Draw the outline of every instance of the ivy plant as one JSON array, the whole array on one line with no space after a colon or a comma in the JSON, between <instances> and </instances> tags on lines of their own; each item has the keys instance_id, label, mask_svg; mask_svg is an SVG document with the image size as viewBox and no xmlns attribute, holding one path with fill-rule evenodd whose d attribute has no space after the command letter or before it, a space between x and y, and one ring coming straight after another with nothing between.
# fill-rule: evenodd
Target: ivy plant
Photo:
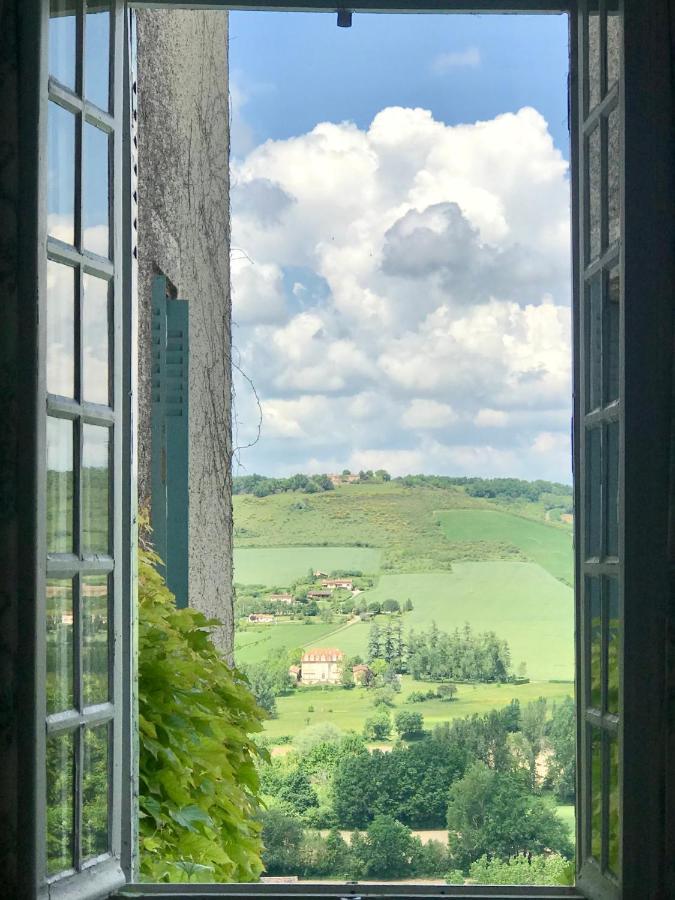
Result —
<instances>
[{"instance_id":1,"label":"ivy plant","mask_svg":"<svg viewBox=\"0 0 675 900\"><path fill-rule=\"evenodd\" d=\"M139 684L140 868L143 879L158 882L237 882L257 880L262 868L262 852L257 761L267 759L267 752L254 743L253 735L262 730L263 711L257 706L244 675L228 665L211 640L210 632L221 624L193 609L177 609L172 595L158 571L159 557L143 541L139 551Z\"/></svg>"}]
</instances>

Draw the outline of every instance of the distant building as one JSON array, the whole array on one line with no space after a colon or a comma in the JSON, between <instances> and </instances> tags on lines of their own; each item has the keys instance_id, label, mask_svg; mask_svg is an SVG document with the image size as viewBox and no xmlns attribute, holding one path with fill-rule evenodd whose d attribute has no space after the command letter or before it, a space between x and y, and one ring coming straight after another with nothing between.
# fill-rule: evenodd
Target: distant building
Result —
<instances>
[{"instance_id":1,"label":"distant building","mask_svg":"<svg viewBox=\"0 0 675 900\"><path fill-rule=\"evenodd\" d=\"M289 676L296 682L300 681L300 677L301 671L300 666L294 665L290 665L288 672Z\"/></svg>"},{"instance_id":2,"label":"distant building","mask_svg":"<svg viewBox=\"0 0 675 900\"><path fill-rule=\"evenodd\" d=\"M331 590L317 590L315 591L309 591L307 594L307 599L310 600L323 599L327 599L331 597Z\"/></svg>"},{"instance_id":3,"label":"distant building","mask_svg":"<svg viewBox=\"0 0 675 900\"><path fill-rule=\"evenodd\" d=\"M362 685L368 683L371 679L373 674L371 668L365 664L358 664L352 667L352 671L355 683Z\"/></svg>"},{"instance_id":4,"label":"distant building","mask_svg":"<svg viewBox=\"0 0 675 900\"><path fill-rule=\"evenodd\" d=\"M248 616L248 620L250 623L261 624L273 624L275 620L274 616L270 614L255 614L253 613Z\"/></svg>"},{"instance_id":5,"label":"distant building","mask_svg":"<svg viewBox=\"0 0 675 900\"><path fill-rule=\"evenodd\" d=\"M313 573L313 577L316 578L320 578L327 577L328 573L320 570L315 570Z\"/></svg>"},{"instance_id":6,"label":"distant building","mask_svg":"<svg viewBox=\"0 0 675 900\"><path fill-rule=\"evenodd\" d=\"M340 474L329 474L328 476L330 480L335 486L343 484L347 484L358 483L360 479L358 474L351 474L346 475Z\"/></svg>"},{"instance_id":7,"label":"distant building","mask_svg":"<svg viewBox=\"0 0 675 900\"><path fill-rule=\"evenodd\" d=\"M341 679L341 664L344 658L344 654L341 650L334 648L316 648L306 652L302 657L301 664L300 680L305 684L339 684Z\"/></svg>"},{"instance_id":8,"label":"distant building","mask_svg":"<svg viewBox=\"0 0 675 900\"><path fill-rule=\"evenodd\" d=\"M322 580L322 587L332 590L339 589L349 590L349 591L353 590L353 582L351 579L335 578Z\"/></svg>"},{"instance_id":9,"label":"distant building","mask_svg":"<svg viewBox=\"0 0 675 900\"><path fill-rule=\"evenodd\" d=\"M273 603L279 603L292 604L294 601L294 596L289 593L270 594L269 601Z\"/></svg>"}]
</instances>

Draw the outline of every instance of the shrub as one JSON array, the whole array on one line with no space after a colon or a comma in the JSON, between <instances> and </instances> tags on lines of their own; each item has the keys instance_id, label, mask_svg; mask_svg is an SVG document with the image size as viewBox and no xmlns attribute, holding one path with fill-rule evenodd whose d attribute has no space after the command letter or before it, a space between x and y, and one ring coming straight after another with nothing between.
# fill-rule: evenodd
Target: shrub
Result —
<instances>
[{"instance_id":1,"label":"shrub","mask_svg":"<svg viewBox=\"0 0 675 900\"><path fill-rule=\"evenodd\" d=\"M139 554L139 699L140 754L139 759L139 829L140 869L143 879L155 881L185 881L194 876L200 881L254 881L262 869L258 798L260 785L255 761L268 758L265 750L257 746L251 735L262 730L263 711L258 707L244 677L225 662L211 641L210 631L221 624L192 609L176 609L174 598L156 568L160 560L148 547L141 547Z\"/></svg>"},{"instance_id":2,"label":"shrub","mask_svg":"<svg viewBox=\"0 0 675 900\"><path fill-rule=\"evenodd\" d=\"M374 740L386 740L390 737L391 731L391 721L389 713L383 710L372 717L367 719L364 725L364 738Z\"/></svg>"}]
</instances>

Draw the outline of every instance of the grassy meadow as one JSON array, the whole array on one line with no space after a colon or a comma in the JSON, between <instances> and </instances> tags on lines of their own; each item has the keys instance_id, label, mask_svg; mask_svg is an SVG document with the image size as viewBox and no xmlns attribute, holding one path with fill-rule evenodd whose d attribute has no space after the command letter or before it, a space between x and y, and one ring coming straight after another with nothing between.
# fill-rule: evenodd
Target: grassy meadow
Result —
<instances>
[{"instance_id":1,"label":"grassy meadow","mask_svg":"<svg viewBox=\"0 0 675 900\"><path fill-rule=\"evenodd\" d=\"M395 698L394 714L402 710L422 713L426 729L452 719L507 706L515 697L524 705L543 696L550 700L560 700L573 694L573 683L532 682L520 685L458 684L457 699L452 701L432 700L421 703L411 703L408 699L411 692L434 687L434 683L414 681L410 676L402 676L402 691ZM323 688L298 688L289 695L277 697L278 717L266 722L265 733L272 741L286 735L293 736L308 726L329 721L345 731L353 730L360 733L365 719L376 713L372 700L372 695L367 689L358 687L347 692L339 687Z\"/></svg>"}]
</instances>

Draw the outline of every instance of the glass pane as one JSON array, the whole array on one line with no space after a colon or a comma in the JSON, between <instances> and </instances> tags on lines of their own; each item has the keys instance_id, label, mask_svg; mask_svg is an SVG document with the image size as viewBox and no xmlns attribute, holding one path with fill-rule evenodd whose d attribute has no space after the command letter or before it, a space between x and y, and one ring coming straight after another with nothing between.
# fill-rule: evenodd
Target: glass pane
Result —
<instances>
[{"instance_id":1,"label":"glass pane","mask_svg":"<svg viewBox=\"0 0 675 900\"><path fill-rule=\"evenodd\" d=\"M619 465L619 422L612 422L607 427L607 436L606 459L607 470L606 475L606 556L618 556L618 508L619 496L618 487Z\"/></svg>"},{"instance_id":2,"label":"glass pane","mask_svg":"<svg viewBox=\"0 0 675 900\"><path fill-rule=\"evenodd\" d=\"M602 480L601 457L601 430L596 428L587 431L586 440L586 458L585 462L586 474L586 502L587 506L586 527L586 556L599 558L601 550L601 492Z\"/></svg>"},{"instance_id":3,"label":"glass pane","mask_svg":"<svg viewBox=\"0 0 675 900\"><path fill-rule=\"evenodd\" d=\"M106 575L82 577L81 590L82 654L83 701L85 706L106 702L109 698L108 681L108 584Z\"/></svg>"},{"instance_id":4,"label":"glass pane","mask_svg":"<svg viewBox=\"0 0 675 900\"><path fill-rule=\"evenodd\" d=\"M586 578L586 597L589 619L588 630L589 636L588 663L589 667L588 682L588 696L587 701L589 706L599 710L602 706L602 621L601 598L601 581L599 577Z\"/></svg>"},{"instance_id":5,"label":"glass pane","mask_svg":"<svg viewBox=\"0 0 675 900\"><path fill-rule=\"evenodd\" d=\"M69 397L74 397L75 360L74 356L76 269L48 260L47 268L47 389L49 393Z\"/></svg>"},{"instance_id":6,"label":"glass pane","mask_svg":"<svg viewBox=\"0 0 675 900\"><path fill-rule=\"evenodd\" d=\"M605 309L605 332L603 344L603 349L605 361L605 403L610 403L618 399L619 393L619 316L620 282L619 269L617 265L608 273L607 294L607 301Z\"/></svg>"},{"instance_id":7,"label":"glass pane","mask_svg":"<svg viewBox=\"0 0 675 900\"><path fill-rule=\"evenodd\" d=\"M608 92L619 79L622 36L622 28L620 15L618 9L618 0L608 0L607 7L607 86Z\"/></svg>"},{"instance_id":8,"label":"glass pane","mask_svg":"<svg viewBox=\"0 0 675 900\"><path fill-rule=\"evenodd\" d=\"M596 127L589 137L587 147L587 173L589 197L588 248L589 258L587 262L594 260L599 256L601 245L601 161L600 128Z\"/></svg>"},{"instance_id":9,"label":"glass pane","mask_svg":"<svg viewBox=\"0 0 675 900\"><path fill-rule=\"evenodd\" d=\"M76 26L75 5L73 0L50 0L49 43L49 73L66 87L75 90L76 65Z\"/></svg>"},{"instance_id":10,"label":"glass pane","mask_svg":"<svg viewBox=\"0 0 675 900\"><path fill-rule=\"evenodd\" d=\"M52 875L73 867L74 807L74 736L71 732L47 738L46 761L47 817L46 823L47 853L47 874Z\"/></svg>"},{"instance_id":11,"label":"glass pane","mask_svg":"<svg viewBox=\"0 0 675 900\"><path fill-rule=\"evenodd\" d=\"M608 825L608 868L615 874L619 875L620 837L619 794L619 763L618 740L612 736L609 740L609 768Z\"/></svg>"},{"instance_id":12,"label":"glass pane","mask_svg":"<svg viewBox=\"0 0 675 900\"><path fill-rule=\"evenodd\" d=\"M109 453L108 449L109 433L108 428L84 424L83 429L82 474L82 553L87 554L107 554L109 550Z\"/></svg>"},{"instance_id":13,"label":"glass pane","mask_svg":"<svg viewBox=\"0 0 675 900\"><path fill-rule=\"evenodd\" d=\"M105 257L109 257L109 138L107 134L87 122L84 129L83 148L83 202L82 206L83 224L83 245L85 249Z\"/></svg>"},{"instance_id":14,"label":"glass pane","mask_svg":"<svg viewBox=\"0 0 675 900\"><path fill-rule=\"evenodd\" d=\"M109 377L108 282L90 275L84 275L83 282L82 327L83 366L82 391L84 400L107 405L109 401Z\"/></svg>"},{"instance_id":15,"label":"glass pane","mask_svg":"<svg viewBox=\"0 0 675 900\"><path fill-rule=\"evenodd\" d=\"M586 311L586 327L587 361L586 381L587 411L597 409L601 404L601 378L602 368L601 364L602 356L602 284L599 272L587 286Z\"/></svg>"},{"instance_id":16,"label":"glass pane","mask_svg":"<svg viewBox=\"0 0 675 900\"><path fill-rule=\"evenodd\" d=\"M620 139L620 116L618 106L608 116L608 147L607 151L608 181L608 236L610 246L620 239L620 156L621 152Z\"/></svg>"},{"instance_id":17,"label":"glass pane","mask_svg":"<svg viewBox=\"0 0 675 900\"><path fill-rule=\"evenodd\" d=\"M86 21L85 70L85 88L86 98L104 110L108 110L109 106L110 37L110 2L88 2Z\"/></svg>"},{"instance_id":18,"label":"glass pane","mask_svg":"<svg viewBox=\"0 0 675 900\"><path fill-rule=\"evenodd\" d=\"M602 835L602 734L597 728L591 728L591 755L590 778L591 783L590 798L590 853L599 863L601 859Z\"/></svg>"},{"instance_id":19,"label":"glass pane","mask_svg":"<svg viewBox=\"0 0 675 900\"><path fill-rule=\"evenodd\" d=\"M70 420L47 417L47 553L73 553L73 424Z\"/></svg>"},{"instance_id":20,"label":"glass pane","mask_svg":"<svg viewBox=\"0 0 675 900\"><path fill-rule=\"evenodd\" d=\"M587 39L588 47L588 87L589 111L600 101L600 21L597 0L591 0L588 4Z\"/></svg>"},{"instance_id":21,"label":"glass pane","mask_svg":"<svg viewBox=\"0 0 675 900\"><path fill-rule=\"evenodd\" d=\"M608 623L607 676L608 681L607 694L607 712L619 715L619 676L620 626L619 603L619 587L617 579L608 577L607 582Z\"/></svg>"},{"instance_id":22,"label":"glass pane","mask_svg":"<svg viewBox=\"0 0 675 900\"><path fill-rule=\"evenodd\" d=\"M70 245L74 245L75 173L75 133L76 119L74 115L50 101L48 117L48 174L47 197L48 229L50 235Z\"/></svg>"},{"instance_id":23,"label":"glass pane","mask_svg":"<svg viewBox=\"0 0 675 900\"><path fill-rule=\"evenodd\" d=\"M83 861L108 852L109 812L109 769L108 760L109 726L105 724L94 728L86 728L84 732L82 788L82 855Z\"/></svg>"},{"instance_id":24,"label":"glass pane","mask_svg":"<svg viewBox=\"0 0 675 900\"><path fill-rule=\"evenodd\" d=\"M73 592L71 579L48 579L46 589L46 606L47 628L46 636L47 670L46 697L48 715L73 708L74 704L73 693Z\"/></svg>"}]
</instances>

